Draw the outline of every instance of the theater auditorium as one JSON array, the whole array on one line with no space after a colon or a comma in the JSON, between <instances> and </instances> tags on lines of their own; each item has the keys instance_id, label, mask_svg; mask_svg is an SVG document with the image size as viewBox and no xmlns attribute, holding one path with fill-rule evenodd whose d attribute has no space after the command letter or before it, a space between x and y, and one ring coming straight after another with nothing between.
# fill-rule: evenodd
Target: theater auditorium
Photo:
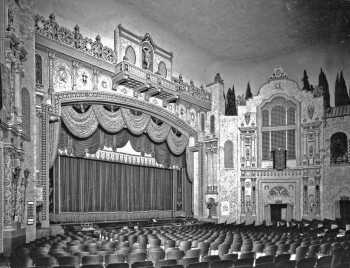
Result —
<instances>
[{"instance_id":1,"label":"theater auditorium","mask_svg":"<svg viewBox=\"0 0 350 268\"><path fill-rule=\"evenodd\" d=\"M350 0L81 0L0 0L0 267L31 268L350 268L350 63Z\"/></svg>"}]
</instances>

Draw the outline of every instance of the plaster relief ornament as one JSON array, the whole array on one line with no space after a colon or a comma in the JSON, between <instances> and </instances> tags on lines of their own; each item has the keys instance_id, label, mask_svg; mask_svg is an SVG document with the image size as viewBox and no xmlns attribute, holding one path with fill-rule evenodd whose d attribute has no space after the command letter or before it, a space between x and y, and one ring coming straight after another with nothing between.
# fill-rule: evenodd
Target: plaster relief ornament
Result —
<instances>
[{"instance_id":1,"label":"plaster relief ornament","mask_svg":"<svg viewBox=\"0 0 350 268\"><path fill-rule=\"evenodd\" d=\"M66 91L70 91L72 88L71 76L67 65L63 63L59 63L55 66L54 77L54 88L55 92Z\"/></svg>"},{"instance_id":2,"label":"plaster relief ornament","mask_svg":"<svg viewBox=\"0 0 350 268\"><path fill-rule=\"evenodd\" d=\"M315 108L313 104L309 104L307 107L307 111L309 119L312 120L314 114Z\"/></svg>"},{"instance_id":3,"label":"plaster relief ornament","mask_svg":"<svg viewBox=\"0 0 350 268\"><path fill-rule=\"evenodd\" d=\"M78 89L81 90L91 90L92 88L92 84L91 77L89 71L84 68L82 68L78 70Z\"/></svg>"}]
</instances>

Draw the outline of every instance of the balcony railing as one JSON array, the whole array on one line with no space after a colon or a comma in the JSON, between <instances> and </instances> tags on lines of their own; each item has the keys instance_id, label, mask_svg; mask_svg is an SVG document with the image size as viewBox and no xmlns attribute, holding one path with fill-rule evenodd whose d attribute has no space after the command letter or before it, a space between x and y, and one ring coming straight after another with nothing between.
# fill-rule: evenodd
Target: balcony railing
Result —
<instances>
[{"instance_id":1,"label":"balcony railing","mask_svg":"<svg viewBox=\"0 0 350 268\"><path fill-rule=\"evenodd\" d=\"M211 110L211 94L205 91L203 87L199 88L194 86L193 82L189 84L185 83L181 80L174 79L174 81L170 81L159 75L151 72L148 70L142 69L126 61L121 61L116 66L116 74L113 79L113 85L124 85L137 90L155 92L159 98L165 99L178 98L185 100L186 102L193 103L208 110Z\"/></svg>"}]
</instances>

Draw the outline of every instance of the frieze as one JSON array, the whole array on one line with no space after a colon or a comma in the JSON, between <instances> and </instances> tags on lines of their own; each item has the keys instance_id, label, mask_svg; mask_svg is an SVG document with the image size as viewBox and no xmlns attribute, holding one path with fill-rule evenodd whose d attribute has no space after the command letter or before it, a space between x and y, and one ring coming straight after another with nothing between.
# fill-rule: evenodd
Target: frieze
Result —
<instances>
[{"instance_id":1,"label":"frieze","mask_svg":"<svg viewBox=\"0 0 350 268\"><path fill-rule=\"evenodd\" d=\"M34 17L35 23L35 27L36 33L43 36L47 38L64 44L68 46L79 50L92 56L106 61L112 63L116 63L116 57L113 49L103 45L101 41L101 37L97 35L95 40L82 36L78 25L75 26L73 31L59 25L56 21L54 14L50 14L49 19L45 19L43 16L37 15Z\"/></svg>"},{"instance_id":2,"label":"frieze","mask_svg":"<svg viewBox=\"0 0 350 268\"><path fill-rule=\"evenodd\" d=\"M258 177L271 177L292 176L304 176L319 175L321 167L319 166L312 166L314 167L302 168L288 168L282 171L278 171L273 169L261 169L245 168L241 168L241 176L244 177L251 177L249 176Z\"/></svg>"}]
</instances>

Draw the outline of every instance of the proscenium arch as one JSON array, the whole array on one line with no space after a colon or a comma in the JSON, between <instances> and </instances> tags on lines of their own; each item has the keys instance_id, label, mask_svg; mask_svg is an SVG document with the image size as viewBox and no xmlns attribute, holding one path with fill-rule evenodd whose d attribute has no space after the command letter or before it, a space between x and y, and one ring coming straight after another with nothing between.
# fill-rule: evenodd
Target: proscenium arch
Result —
<instances>
[{"instance_id":1,"label":"proscenium arch","mask_svg":"<svg viewBox=\"0 0 350 268\"><path fill-rule=\"evenodd\" d=\"M184 121L175 115L169 112L165 109L147 102L141 101L137 99L125 96L107 92L91 91L85 91L69 92L65 92L61 92L55 93L54 101L55 110L59 112L59 116L61 113L61 106L70 105L68 104L84 103L99 104L103 105L108 104L118 105L120 107L128 108L136 110L154 117L159 119L173 127L177 129L182 133L190 137L194 137L197 141L197 131Z\"/></svg>"},{"instance_id":2,"label":"proscenium arch","mask_svg":"<svg viewBox=\"0 0 350 268\"><path fill-rule=\"evenodd\" d=\"M295 105L296 109L295 114L295 127L296 131L295 136L296 141L295 146L296 152L296 164L300 163L301 153L302 153L301 148L300 135L301 135L300 131L301 113L301 103L294 97L290 96L285 93L281 92L280 92L273 94L265 99L256 107L257 119L258 136L257 147L258 156L257 159L259 168L261 166L262 158L262 108L267 104L271 103L274 99L279 97L291 102Z\"/></svg>"}]
</instances>

